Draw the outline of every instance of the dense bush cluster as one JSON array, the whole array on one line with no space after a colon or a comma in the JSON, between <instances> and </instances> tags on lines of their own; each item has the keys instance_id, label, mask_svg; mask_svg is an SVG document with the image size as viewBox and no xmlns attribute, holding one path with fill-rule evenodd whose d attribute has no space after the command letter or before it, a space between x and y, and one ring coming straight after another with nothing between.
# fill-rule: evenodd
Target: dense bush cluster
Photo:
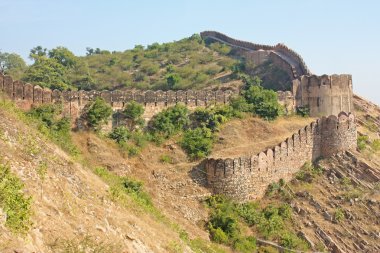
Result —
<instances>
[{"instance_id":1,"label":"dense bush cluster","mask_svg":"<svg viewBox=\"0 0 380 253\"><path fill-rule=\"evenodd\" d=\"M223 196L216 195L209 198L206 202L211 211L209 221L207 226L210 233L211 239L217 242L231 246L238 252L255 252L257 248L255 238L251 236L244 236L243 226L249 226L259 237L271 240L276 241L283 246L290 249L307 250L309 245L300 238L292 231L288 230L287 222L291 222L292 216L291 207L287 204L276 205L270 204L264 207L260 207L258 203L251 202L242 204L235 203Z\"/></svg>"},{"instance_id":2,"label":"dense bush cluster","mask_svg":"<svg viewBox=\"0 0 380 253\"><path fill-rule=\"evenodd\" d=\"M12 231L16 233L26 234L30 228L32 224L31 219L31 197L26 197L23 192L23 188L24 186L22 182L15 174L11 172L9 165L0 164L0 208L5 212L6 216L5 225Z\"/></svg>"},{"instance_id":3,"label":"dense bush cluster","mask_svg":"<svg viewBox=\"0 0 380 253\"><path fill-rule=\"evenodd\" d=\"M160 136L164 138L168 138L179 132L184 129L188 126L190 122L189 117L189 111L185 105L181 104L176 104L175 106L168 108L154 116L150 123L149 128L152 133L157 136Z\"/></svg>"},{"instance_id":4,"label":"dense bush cluster","mask_svg":"<svg viewBox=\"0 0 380 253\"><path fill-rule=\"evenodd\" d=\"M71 137L71 122L70 118L62 116L62 105L51 104L47 104L34 108L27 113L27 115L37 121L39 131L50 138L55 142L61 146L64 150L75 156L78 154L78 150L73 143Z\"/></svg>"},{"instance_id":5,"label":"dense bush cluster","mask_svg":"<svg viewBox=\"0 0 380 253\"><path fill-rule=\"evenodd\" d=\"M106 123L112 114L112 109L110 105L104 101L104 99L97 97L96 99L87 105L87 108L85 114L85 118L89 127L95 130L100 130L101 126Z\"/></svg>"}]
</instances>

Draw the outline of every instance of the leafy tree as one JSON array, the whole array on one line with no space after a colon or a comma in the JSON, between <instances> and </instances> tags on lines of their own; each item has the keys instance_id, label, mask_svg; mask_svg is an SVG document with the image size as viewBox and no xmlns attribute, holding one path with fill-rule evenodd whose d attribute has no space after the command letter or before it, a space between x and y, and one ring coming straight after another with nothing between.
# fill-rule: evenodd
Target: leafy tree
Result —
<instances>
[{"instance_id":1,"label":"leafy tree","mask_svg":"<svg viewBox=\"0 0 380 253\"><path fill-rule=\"evenodd\" d=\"M272 120L276 118L281 114L282 110L281 106L278 102L277 96L276 92L271 90L267 90L260 86L250 86L243 94L248 104L252 104L252 112L268 120Z\"/></svg>"},{"instance_id":2,"label":"leafy tree","mask_svg":"<svg viewBox=\"0 0 380 253\"><path fill-rule=\"evenodd\" d=\"M242 74L239 74L239 77L243 82L245 84L244 89L247 90L251 87L254 86L260 86L262 82L262 80L257 76L253 76L253 77L249 75L240 73Z\"/></svg>"},{"instance_id":3,"label":"leafy tree","mask_svg":"<svg viewBox=\"0 0 380 253\"><path fill-rule=\"evenodd\" d=\"M150 123L150 127L155 134L161 135L165 138L168 138L184 128L184 127L188 125L190 121L188 115L189 111L188 111L187 107L181 104L176 104L176 105L163 111L159 113L152 119Z\"/></svg>"},{"instance_id":4,"label":"leafy tree","mask_svg":"<svg viewBox=\"0 0 380 253\"><path fill-rule=\"evenodd\" d=\"M87 50L86 55L89 56L94 54L94 49L90 47L86 47L86 52Z\"/></svg>"},{"instance_id":5,"label":"leafy tree","mask_svg":"<svg viewBox=\"0 0 380 253\"><path fill-rule=\"evenodd\" d=\"M220 124L224 123L225 121L233 116L231 111L230 113L230 111L231 107L227 106L223 107L216 107L204 109L205 108L197 108L191 116L193 121L194 121L195 126L200 127L205 127L213 131L217 130L219 128Z\"/></svg>"},{"instance_id":6,"label":"leafy tree","mask_svg":"<svg viewBox=\"0 0 380 253\"><path fill-rule=\"evenodd\" d=\"M144 108L141 104L134 101L130 101L126 106L123 112L123 113L126 117L128 120L128 125L130 130L132 130L137 126L143 126L144 124L144 120L142 117L142 116L144 112Z\"/></svg>"},{"instance_id":7,"label":"leafy tree","mask_svg":"<svg viewBox=\"0 0 380 253\"><path fill-rule=\"evenodd\" d=\"M0 72L4 74L9 74L9 72L20 71L21 71L25 70L27 66L26 65L25 61L17 54L13 53L8 53L4 52L4 53L0 51Z\"/></svg>"},{"instance_id":8,"label":"leafy tree","mask_svg":"<svg viewBox=\"0 0 380 253\"><path fill-rule=\"evenodd\" d=\"M249 237L241 238L239 238L235 241L233 246L236 251L243 253L247 253L256 252L257 250L256 244L256 240L254 237L250 236Z\"/></svg>"},{"instance_id":9,"label":"leafy tree","mask_svg":"<svg viewBox=\"0 0 380 253\"><path fill-rule=\"evenodd\" d=\"M44 56L35 56L35 60L34 64L29 67L24 74L22 79L25 81L30 82L34 84L37 84L43 87L47 87L53 89L66 90L71 87L67 78L67 71L65 67L59 63L58 63L56 59L48 58Z\"/></svg>"},{"instance_id":10,"label":"leafy tree","mask_svg":"<svg viewBox=\"0 0 380 253\"><path fill-rule=\"evenodd\" d=\"M213 43L209 45L211 49L212 49L223 55L228 55L230 53L231 49L231 47L223 43L216 42L214 43Z\"/></svg>"},{"instance_id":11,"label":"leafy tree","mask_svg":"<svg viewBox=\"0 0 380 253\"><path fill-rule=\"evenodd\" d=\"M104 99L97 97L89 106L86 114L86 118L89 125L92 129L96 130L100 130L100 128L103 124L107 123L107 121L112 114L112 109L110 105L104 101Z\"/></svg>"},{"instance_id":12,"label":"leafy tree","mask_svg":"<svg viewBox=\"0 0 380 253\"><path fill-rule=\"evenodd\" d=\"M64 47L58 47L49 51L48 54L49 58L55 59L57 62L64 66L68 68L73 68L76 64L76 57L71 51Z\"/></svg>"},{"instance_id":13,"label":"leafy tree","mask_svg":"<svg viewBox=\"0 0 380 253\"><path fill-rule=\"evenodd\" d=\"M198 33L194 34L188 39L194 41L195 41L200 44L204 43L203 42L202 38L201 38L200 34L196 34Z\"/></svg>"},{"instance_id":14,"label":"leafy tree","mask_svg":"<svg viewBox=\"0 0 380 253\"><path fill-rule=\"evenodd\" d=\"M37 46L33 48L30 51L30 56L29 54L30 59L35 60L35 59L43 56L47 56L47 49L42 47L43 46Z\"/></svg>"},{"instance_id":15,"label":"leafy tree","mask_svg":"<svg viewBox=\"0 0 380 253\"><path fill-rule=\"evenodd\" d=\"M112 131L109 135L110 138L114 140L118 143L120 143L128 141L131 137L131 133L128 128L124 127L125 126L121 126L113 129Z\"/></svg>"},{"instance_id":16,"label":"leafy tree","mask_svg":"<svg viewBox=\"0 0 380 253\"><path fill-rule=\"evenodd\" d=\"M70 118L62 117L62 112L63 108L62 105L49 104L45 104L28 111L27 115L39 121L38 128L41 132L47 136L52 139L58 144L66 151L75 156L79 153L72 141L70 133L71 133L71 123Z\"/></svg>"},{"instance_id":17,"label":"leafy tree","mask_svg":"<svg viewBox=\"0 0 380 253\"><path fill-rule=\"evenodd\" d=\"M179 75L175 73L171 73L167 75L166 78L167 85L169 89L173 89L180 81L181 79Z\"/></svg>"},{"instance_id":18,"label":"leafy tree","mask_svg":"<svg viewBox=\"0 0 380 253\"><path fill-rule=\"evenodd\" d=\"M230 106L235 110L233 111L240 112L248 112L252 111L252 105L247 102L244 97L238 96L239 97L232 98L230 102Z\"/></svg>"},{"instance_id":19,"label":"leafy tree","mask_svg":"<svg viewBox=\"0 0 380 253\"><path fill-rule=\"evenodd\" d=\"M181 142L182 147L192 159L196 159L205 157L210 154L213 145L213 141L214 137L213 134L209 128L203 127L204 128L200 128L190 129L186 131Z\"/></svg>"}]
</instances>

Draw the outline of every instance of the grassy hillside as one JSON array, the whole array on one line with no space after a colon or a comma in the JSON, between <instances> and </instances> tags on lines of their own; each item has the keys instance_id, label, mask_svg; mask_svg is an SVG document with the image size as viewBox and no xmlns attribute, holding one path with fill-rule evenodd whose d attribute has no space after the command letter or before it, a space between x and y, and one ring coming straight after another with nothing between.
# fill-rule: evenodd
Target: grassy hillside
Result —
<instances>
[{"instance_id":1,"label":"grassy hillside","mask_svg":"<svg viewBox=\"0 0 380 253\"><path fill-rule=\"evenodd\" d=\"M41 123L38 119L28 115L14 107L11 102L0 97L0 115L2 119L0 125L0 252L97 252L101 253L124 252L176 252L180 249L189 252L225 252L221 248L210 243L202 233L184 230L176 221L167 217L156 206L140 182L126 174L120 175L109 172L117 167L108 167L104 164L94 163L98 154L88 158L77 152L74 157L52 142L62 145ZM60 140L72 144L71 135L62 135ZM113 143L106 143L105 150L112 150Z\"/></svg>"},{"instance_id":2,"label":"grassy hillside","mask_svg":"<svg viewBox=\"0 0 380 253\"><path fill-rule=\"evenodd\" d=\"M113 52L103 51L80 58L81 65L88 66L89 73L94 82L93 87L99 89L106 88L110 89L121 88L160 89L174 89L202 88L211 85L221 83L214 79L221 73L230 69L237 61L226 56L230 50L227 46L213 45L206 47L204 43L197 34L191 37L174 42L161 44L155 43L146 47L137 46L133 49L122 52ZM81 87L81 83L74 79L73 82L76 86Z\"/></svg>"},{"instance_id":3,"label":"grassy hillside","mask_svg":"<svg viewBox=\"0 0 380 253\"><path fill-rule=\"evenodd\" d=\"M355 98L355 106L359 112L360 133L369 138L359 138L360 145L359 152L346 153L304 168L291 183L275 182L269 187L267 196L262 200L242 205L217 197L212 197L198 161L191 160L181 147L181 137L185 133L178 131L160 144L147 142L143 145L138 135L132 137L141 150L139 154L131 157L125 154L124 148L105 136L90 132L76 132L72 137L57 131L66 143L62 146L71 154L70 145L75 145L77 151L70 155L50 141L63 144L37 121L14 108L9 101L1 101L0 114L3 120L0 125L0 173L1 235L0 246L1 252L13 252L15 248L30 251L55 252L79 252L79 248L86 247L103 252L117 252L121 248L134 252L249 252L255 249L261 252L276 252L276 246L269 246L263 239L287 248L302 249L326 250L328 245L341 248L349 252L359 249L376 250L376 228L373 224L373 219L377 219L379 195L378 183L380 158L379 153L378 126L379 108L359 98ZM311 119L296 117L283 117L273 121L266 121L247 115L243 119L235 118L219 126L215 134L215 145L211 154L233 155L267 147L290 135ZM207 116L206 111L200 111L196 118ZM51 122L55 129L60 120ZM220 246L210 243L209 239L221 244ZM212 127L208 119L204 126ZM49 118L44 110L44 119ZM10 210L16 211L10 216ZM362 228L358 233L356 227Z\"/></svg>"},{"instance_id":4,"label":"grassy hillside","mask_svg":"<svg viewBox=\"0 0 380 253\"><path fill-rule=\"evenodd\" d=\"M21 79L28 82L46 87L61 89L83 89L88 90L92 89L101 90L106 89L111 90L129 88L161 90L198 89L220 84L226 79L219 79L232 71L233 66L238 65L238 60L228 56L231 50L228 46L216 43L206 45L198 34L194 34L193 36L169 43L154 43L145 47L138 44L132 49L121 52L87 48L87 56L76 56L65 47L58 47L49 50L40 46L31 49L30 58L35 62L28 67L19 56L7 57L8 53L0 53L0 61L5 66L5 73L11 75L16 79Z\"/></svg>"},{"instance_id":5,"label":"grassy hillside","mask_svg":"<svg viewBox=\"0 0 380 253\"><path fill-rule=\"evenodd\" d=\"M62 90L69 89L100 90L129 89L133 88L140 89L166 90L191 89L197 89L227 85L241 86L241 73L258 76L263 80L262 85L267 88L277 90L289 90L291 81L286 73L269 62L256 67L250 61L243 58L228 46L217 42L204 41L197 33L193 36L169 43L154 43L145 47L137 44L134 48L121 52L87 48L87 56L76 56L65 47L58 47L49 50L40 46L31 49L30 57L34 62L29 66L16 54L0 53L0 61L4 68L5 73L22 80L45 87Z\"/></svg>"}]
</instances>

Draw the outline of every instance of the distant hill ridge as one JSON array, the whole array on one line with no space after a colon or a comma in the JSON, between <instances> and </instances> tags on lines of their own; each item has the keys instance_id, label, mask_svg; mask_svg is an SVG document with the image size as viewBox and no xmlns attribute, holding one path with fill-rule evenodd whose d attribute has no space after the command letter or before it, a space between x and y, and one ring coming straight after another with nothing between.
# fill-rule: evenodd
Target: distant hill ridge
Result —
<instances>
[{"instance_id":1,"label":"distant hill ridge","mask_svg":"<svg viewBox=\"0 0 380 253\"><path fill-rule=\"evenodd\" d=\"M240 50L242 57L250 59L255 65L259 65L269 60L273 62L278 67L286 72L292 80L292 92L294 99L294 107L309 107L311 116L322 116L337 115L343 111L348 113L353 111L353 97L352 76L347 74L337 75L323 75L319 76L312 74L301 56L293 50L282 44L278 44L275 46L263 45L237 40L229 37L221 33L213 31L203 31L200 36L205 40L209 39L223 43Z\"/></svg>"}]
</instances>

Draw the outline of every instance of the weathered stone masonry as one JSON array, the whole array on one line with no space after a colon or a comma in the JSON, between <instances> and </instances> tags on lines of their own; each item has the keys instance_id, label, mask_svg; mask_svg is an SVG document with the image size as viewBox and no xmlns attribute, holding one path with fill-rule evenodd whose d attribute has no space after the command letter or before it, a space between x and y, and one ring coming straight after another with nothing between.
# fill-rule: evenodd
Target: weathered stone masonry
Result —
<instances>
[{"instance_id":1,"label":"weathered stone masonry","mask_svg":"<svg viewBox=\"0 0 380 253\"><path fill-rule=\"evenodd\" d=\"M317 117L331 115L337 115L342 111L349 112L353 111L353 104L352 99L353 95L352 88L352 79L351 75L325 75L319 76L313 75L300 55L283 44L278 44L274 46L257 44L234 39L215 31L206 31L201 33L202 38L207 38L224 43L238 50L243 57L252 60L254 64L259 65L270 59L274 64L287 73L293 81L292 92L295 98L295 107L310 107L310 116Z\"/></svg>"},{"instance_id":2,"label":"weathered stone masonry","mask_svg":"<svg viewBox=\"0 0 380 253\"><path fill-rule=\"evenodd\" d=\"M299 170L306 161L314 161L320 157L328 157L337 152L349 149L356 148L356 128L354 115L342 112L338 116L332 115L328 117L324 117L301 129L283 142L274 147L253 156L245 156L234 158L224 158L220 159L208 158L205 162L208 186L212 189L215 194L223 194L239 201L244 201L257 198L263 196L268 185L273 182L278 182L281 178L285 180L290 180L295 172Z\"/></svg>"},{"instance_id":3,"label":"weathered stone masonry","mask_svg":"<svg viewBox=\"0 0 380 253\"><path fill-rule=\"evenodd\" d=\"M167 107L179 103L183 103L190 108L202 107L219 104L227 104L233 95L237 95L238 91L227 90L225 91L220 90L214 91L210 90L162 91L143 91L137 90L131 91L66 91L52 90L19 81L15 81L9 76L0 74L0 89L20 107L25 110L29 110L34 106L51 103L63 103L64 107L64 114L70 117L74 120L79 118L83 109L87 103L97 97L102 97L111 105L114 111L122 110L124 105L132 100L140 103L144 105L145 109L143 117L147 120ZM278 96L279 102L284 105L290 110L294 110L294 98L291 92L278 91Z\"/></svg>"}]
</instances>

